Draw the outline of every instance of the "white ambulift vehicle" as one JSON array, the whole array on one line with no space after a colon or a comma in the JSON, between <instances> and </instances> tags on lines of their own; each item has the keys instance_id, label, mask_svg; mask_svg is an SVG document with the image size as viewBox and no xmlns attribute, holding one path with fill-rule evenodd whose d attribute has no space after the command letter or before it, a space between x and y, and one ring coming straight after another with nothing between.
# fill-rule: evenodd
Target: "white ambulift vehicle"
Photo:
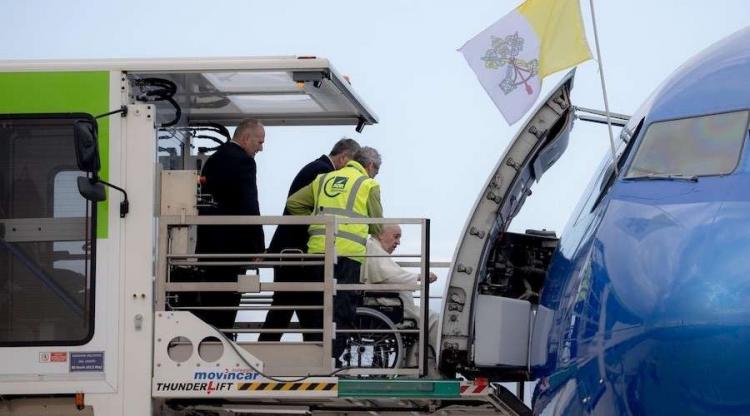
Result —
<instances>
[{"instance_id":1,"label":"white ambulift vehicle","mask_svg":"<svg viewBox=\"0 0 750 416\"><path fill-rule=\"evenodd\" d=\"M227 59L0 62L0 415L74 415L375 414L522 414L529 410L506 390L483 379L447 378L429 372L426 320L427 302L422 301L420 322L406 322L397 307L368 306L366 297L402 290L420 291L421 299L429 299L427 278L419 285L337 285L333 278L335 217L228 216L198 217L197 206L212 203L210 196L200 194L199 167L216 145L229 139L228 129L247 117L257 118L267 126L354 125L358 131L378 120L326 59L288 57ZM215 328L196 317L190 310L212 307L184 307L175 302L183 292L227 291L244 293L238 311L268 311L271 291L324 292L324 328L263 329L262 322L237 322L233 328ZM198 224L313 224L325 224L328 246L325 255L242 253L219 255L195 254L195 229ZM261 281L258 273L241 275L235 284L173 278L219 265L238 265L253 270L300 263L325 266L324 283L272 283ZM335 291L365 291L355 330L336 329L331 316ZM401 255L426 276L429 269L429 219L378 219L421 228L421 253ZM319 332L323 342L257 342L255 333L272 332ZM347 337L347 365L331 359L333 337ZM406 347L415 345L418 360L405 360ZM181 145L168 145L162 137L178 138ZM353 223L370 219L346 219Z\"/></svg>"}]
</instances>

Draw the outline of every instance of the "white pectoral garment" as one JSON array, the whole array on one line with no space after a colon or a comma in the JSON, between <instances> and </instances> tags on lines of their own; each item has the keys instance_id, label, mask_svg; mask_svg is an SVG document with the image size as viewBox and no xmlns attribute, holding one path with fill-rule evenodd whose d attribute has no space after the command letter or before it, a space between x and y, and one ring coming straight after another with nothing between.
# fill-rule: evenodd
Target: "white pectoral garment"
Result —
<instances>
[{"instance_id":1,"label":"white pectoral garment","mask_svg":"<svg viewBox=\"0 0 750 416\"><path fill-rule=\"evenodd\" d=\"M390 257L368 257L365 262L364 272L362 278L364 283L381 284L417 284L419 281L419 275L408 271L400 266ZM403 303L405 318L412 319L418 320L419 310L414 300L412 291L400 291L399 296ZM382 247L380 242L371 237L367 239L367 255L389 256L389 255ZM381 299L382 304L388 304L388 299Z\"/></svg>"}]
</instances>

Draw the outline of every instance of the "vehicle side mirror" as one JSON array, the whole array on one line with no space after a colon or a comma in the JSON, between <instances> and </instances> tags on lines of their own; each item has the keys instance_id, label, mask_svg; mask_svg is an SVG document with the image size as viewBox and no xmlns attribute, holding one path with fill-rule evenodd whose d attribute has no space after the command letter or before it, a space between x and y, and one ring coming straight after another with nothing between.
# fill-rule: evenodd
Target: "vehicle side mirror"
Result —
<instances>
[{"instance_id":1,"label":"vehicle side mirror","mask_svg":"<svg viewBox=\"0 0 750 416\"><path fill-rule=\"evenodd\" d=\"M74 122L74 133L76 157L78 167L81 171L93 173L95 178L101 166L97 142L97 126L94 120L81 119Z\"/></svg>"},{"instance_id":2,"label":"vehicle side mirror","mask_svg":"<svg viewBox=\"0 0 750 416\"><path fill-rule=\"evenodd\" d=\"M106 200L105 186L101 182L97 182L96 179L80 176L77 179L77 183L79 192L85 199L94 202L100 202Z\"/></svg>"}]
</instances>

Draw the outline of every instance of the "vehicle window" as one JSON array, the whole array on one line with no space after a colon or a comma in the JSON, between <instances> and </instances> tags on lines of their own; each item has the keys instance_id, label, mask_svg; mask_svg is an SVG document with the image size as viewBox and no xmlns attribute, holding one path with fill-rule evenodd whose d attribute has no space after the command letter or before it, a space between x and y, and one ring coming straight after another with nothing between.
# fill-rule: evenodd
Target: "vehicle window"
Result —
<instances>
[{"instance_id":1,"label":"vehicle window","mask_svg":"<svg viewBox=\"0 0 750 416\"><path fill-rule=\"evenodd\" d=\"M748 126L748 111L743 111L659 122L650 125L639 147L625 178L640 177L654 175L696 176L718 175L731 173L737 167Z\"/></svg>"},{"instance_id":2,"label":"vehicle window","mask_svg":"<svg viewBox=\"0 0 750 416\"><path fill-rule=\"evenodd\" d=\"M76 186L77 177L85 174L77 169L73 137L73 121L81 117L44 115L39 117L19 116L0 116L0 345L73 345L86 343L93 333L93 269L92 265L95 207L80 196Z\"/></svg>"}]
</instances>

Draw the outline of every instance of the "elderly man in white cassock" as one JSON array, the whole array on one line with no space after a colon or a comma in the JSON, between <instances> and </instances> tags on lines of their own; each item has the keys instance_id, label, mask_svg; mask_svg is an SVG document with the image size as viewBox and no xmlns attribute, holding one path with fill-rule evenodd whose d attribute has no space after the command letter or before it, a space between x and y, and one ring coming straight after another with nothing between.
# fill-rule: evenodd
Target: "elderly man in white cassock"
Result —
<instances>
[{"instance_id":1,"label":"elderly man in white cassock","mask_svg":"<svg viewBox=\"0 0 750 416\"><path fill-rule=\"evenodd\" d=\"M377 236L368 238L366 246L368 256L365 261L365 265L361 280L365 283L376 284L416 284L421 281L420 275L409 271L398 265L392 258L387 256L393 253L399 244L402 233L400 225L394 224L385 224ZM404 318L419 321L420 309L414 302L413 291L401 291L399 295L404 307ZM430 310L428 319L429 339L429 344L434 352L437 342L437 334L438 314ZM378 298L379 303L385 305L393 305L396 299ZM430 283L436 282L437 277L434 273L430 273L429 278ZM406 357L412 357L413 353L409 352ZM370 255L387 257L369 257Z\"/></svg>"}]
</instances>

